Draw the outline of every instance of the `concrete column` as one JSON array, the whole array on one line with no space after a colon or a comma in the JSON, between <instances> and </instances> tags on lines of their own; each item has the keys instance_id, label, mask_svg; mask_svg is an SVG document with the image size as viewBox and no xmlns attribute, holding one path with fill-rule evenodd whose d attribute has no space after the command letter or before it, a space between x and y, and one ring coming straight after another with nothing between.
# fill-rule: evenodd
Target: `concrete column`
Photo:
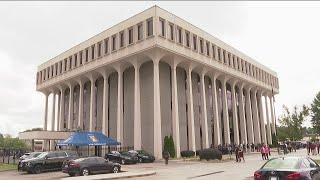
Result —
<instances>
[{"instance_id":1,"label":"concrete column","mask_svg":"<svg viewBox=\"0 0 320 180\"><path fill-rule=\"evenodd\" d=\"M154 78L153 84L154 82L154 89L153 87L154 93L153 92L154 97L154 154L157 159L161 159L162 157L162 145L161 126L161 115L160 96L160 92L159 73L159 60L161 59L155 59L154 61L153 59L154 70L153 68Z\"/></svg>"},{"instance_id":2,"label":"concrete column","mask_svg":"<svg viewBox=\"0 0 320 180\"><path fill-rule=\"evenodd\" d=\"M49 94L45 93L45 105L44 120L44 125L43 130L47 131L45 130L47 130L48 116L48 98Z\"/></svg>"},{"instance_id":3,"label":"concrete column","mask_svg":"<svg viewBox=\"0 0 320 180\"><path fill-rule=\"evenodd\" d=\"M201 120L202 118L201 124L202 134L202 138L203 142L202 143L204 147L205 148L209 148L208 133L207 113L206 104L206 98L205 85L204 81L205 73L202 72L201 75L200 79L201 87L201 96L202 104L201 111L202 109L201 116Z\"/></svg>"},{"instance_id":4,"label":"concrete column","mask_svg":"<svg viewBox=\"0 0 320 180\"><path fill-rule=\"evenodd\" d=\"M248 87L245 92L246 113L247 132L248 134L248 143L254 143L254 137L252 117L252 111L251 96L250 98L251 94L251 92L250 94L251 89L252 88Z\"/></svg>"},{"instance_id":5,"label":"concrete column","mask_svg":"<svg viewBox=\"0 0 320 180\"><path fill-rule=\"evenodd\" d=\"M103 76L104 80L103 87L103 98L102 119L102 133L108 136L109 132L108 129L109 131L108 123L109 119L108 114L108 104L109 84L108 82L109 74L108 75L106 71Z\"/></svg>"},{"instance_id":6,"label":"concrete column","mask_svg":"<svg viewBox=\"0 0 320 180\"><path fill-rule=\"evenodd\" d=\"M61 103L60 105L61 97L61 93L58 93L58 107L57 112L58 110L57 115L57 131L61 130L59 129L60 127L60 117L61 119L60 114L60 109Z\"/></svg>"},{"instance_id":7,"label":"concrete column","mask_svg":"<svg viewBox=\"0 0 320 180\"><path fill-rule=\"evenodd\" d=\"M188 136L189 146L189 150L196 151L195 140L195 134L194 121L194 117L193 100L192 84L191 71L192 73L192 68L189 67L187 70L187 81L188 99Z\"/></svg>"},{"instance_id":8,"label":"concrete column","mask_svg":"<svg viewBox=\"0 0 320 180\"><path fill-rule=\"evenodd\" d=\"M78 117L78 127L83 130L84 126L83 125L83 102L84 86L84 82L80 81L79 82L79 105L78 109L79 107L78 114L79 112Z\"/></svg>"},{"instance_id":9,"label":"concrete column","mask_svg":"<svg viewBox=\"0 0 320 180\"><path fill-rule=\"evenodd\" d=\"M59 129L61 132L64 128L64 124L65 118L64 119L65 107L65 101L64 103L65 95L65 89L63 88L60 89L61 93L61 95L60 99L61 97L60 106L60 116L59 114L60 118Z\"/></svg>"},{"instance_id":10,"label":"concrete column","mask_svg":"<svg viewBox=\"0 0 320 180\"><path fill-rule=\"evenodd\" d=\"M243 92L243 85L242 83L239 87L239 95L238 93L239 101L239 113L240 125L241 141L242 144L246 144L248 143L247 136L247 128L245 118L245 109L244 102L243 97L244 99Z\"/></svg>"},{"instance_id":11,"label":"concrete column","mask_svg":"<svg viewBox=\"0 0 320 180\"><path fill-rule=\"evenodd\" d=\"M260 126L259 118L258 113L258 107L256 95L257 95L257 91L258 90L254 89L252 95L252 109L253 117L254 133L254 138L255 142L253 143L257 144L261 143Z\"/></svg>"},{"instance_id":12,"label":"concrete column","mask_svg":"<svg viewBox=\"0 0 320 180\"><path fill-rule=\"evenodd\" d=\"M140 106L141 108L140 97L140 65L136 60L134 63L135 74L134 91L134 149L138 150L141 149L141 111Z\"/></svg>"},{"instance_id":13,"label":"concrete column","mask_svg":"<svg viewBox=\"0 0 320 180\"><path fill-rule=\"evenodd\" d=\"M177 77L176 68L176 64L174 64L171 68L171 74L172 82L171 80L172 94L172 123L173 135L176 152L176 155L179 159L180 155L180 139L179 118L179 110L178 103L177 84Z\"/></svg>"},{"instance_id":14,"label":"concrete column","mask_svg":"<svg viewBox=\"0 0 320 180\"><path fill-rule=\"evenodd\" d=\"M267 95L263 96L265 97L265 104L266 112L267 128L267 138L268 144L272 144L272 139L271 128L270 123L269 112L268 101L268 97Z\"/></svg>"},{"instance_id":15,"label":"concrete column","mask_svg":"<svg viewBox=\"0 0 320 180\"><path fill-rule=\"evenodd\" d=\"M70 84L69 87L70 90L69 93L70 91L69 96L69 107L68 122L68 126L67 126L69 130L73 129L74 128L73 125L73 106L74 102L73 104L74 89L73 85Z\"/></svg>"},{"instance_id":16,"label":"concrete column","mask_svg":"<svg viewBox=\"0 0 320 180\"><path fill-rule=\"evenodd\" d=\"M266 131L264 117L263 105L262 100L262 92L260 91L258 91L258 107L259 113L260 127L261 131L260 131L262 138L262 143L267 143L267 140Z\"/></svg>"},{"instance_id":17,"label":"concrete column","mask_svg":"<svg viewBox=\"0 0 320 180\"><path fill-rule=\"evenodd\" d=\"M217 146L221 144L221 140L220 142L221 136L220 121L218 108L217 93L216 80L216 76L215 76L211 78L212 89L213 107L214 125L214 145Z\"/></svg>"},{"instance_id":18,"label":"concrete column","mask_svg":"<svg viewBox=\"0 0 320 180\"><path fill-rule=\"evenodd\" d=\"M226 80L227 79L224 79L220 82L222 82L222 97L223 113L224 130L224 135L226 145L227 144L231 144L230 138L230 134L229 119L228 110L227 97Z\"/></svg>"},{"instance_id":19,"label":"concrete column","mask_svg":"<svg viewBox=\"0 0 320 180\"><path fill-rule=\"evenodd\" d=\"M234 82L231 86L232 103L233 122L234 141L234 144L238 145L240 144L239 135L238 118L237 107L236 101L237 103L236 95L235 84Z\"/></svg>"},{"instance_id":20,"label":"concrete column","mask_svg":"<svg viewBox=\"0 0 320 180\"><path fill-rule=\"evenodd\" d=\"M123 70L120 68L118 68L118 88L117 105L117 141L123 143Z\"/></svg>"},{"instance_id":21,"label":"concrete column","mask_svg":"<svg viewBox=\"0 0 320 180\"><path fill-rule=\"evenodd\" d=\"M95 83L96 79L92 77L91 76L90 82L91 80L91 87L90 102L90 112L89 127L89 131L93 131L95 130L94 127L94 116L95 112L94 114L95 100L96 102L95 97L96 97L95 94Z\"/></svg>"},{"instance_id":22,"label":"concrete column","mask_svg":"<svg viewBox=\"0 0 320 180\"><path fill-rule=\"evenodd\" d=\"M55 129L55 108L56 102L55 101L56 97L56 93L54 91L53 93L53 97L52 112L52 116L51 127L51 131L54 131Z\"/></svg>"},{"instance_id":23,"label":"concrete column","mask_svg":"<svg viewBox=\"0 0 320 180\"><path fill-rule=\"evenodd\" d=\"M275 134L276 134L276 126L275 121L276 121L275 117L274 104L274 98L273 96L269 96L270 104L271 117L272 127L272 133Z\"/></svg>"}]
</instances>

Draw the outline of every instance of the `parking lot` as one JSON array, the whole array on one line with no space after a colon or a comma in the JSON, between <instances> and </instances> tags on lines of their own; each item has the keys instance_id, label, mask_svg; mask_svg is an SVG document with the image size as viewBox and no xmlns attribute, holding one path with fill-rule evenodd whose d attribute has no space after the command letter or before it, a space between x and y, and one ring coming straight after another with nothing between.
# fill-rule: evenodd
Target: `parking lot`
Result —
<instances>
[{"instance_id":1,"label":"parking lot","mask_svg":"<svg viewBox=\"0 0 320 180\"><path fill-rule=\"evenodd\" d=\"M157 161L153 163L144 163L132 165L122 165L122 170L132 172L152 170L156 171L156 175L151 176L153 180L162 179L210 179L214 178L223 180L224 179L237 179L252 180L254 171L260 167L265 161L262 160L259 153L245 155L246 162L237 163L234 161L218 162L194 161L170 160L168 165L165 165L163 161ZM61 172L50 172L38 174L29 174L16 171L8 171L6 172L0 172L0 180L26 180L30 179L35 180L40 180L59 179L69 177L68 175ZM301 156L306 156L306 150L304 149L288 155ZM145 177L136 177L133 179L142 179L140 180L150 179L150 175ZM320 155L316 156L311 157L315 159L320 159ZM273 152L271 157L278 156L275 152Z\"/></svg>"}]
</instances>

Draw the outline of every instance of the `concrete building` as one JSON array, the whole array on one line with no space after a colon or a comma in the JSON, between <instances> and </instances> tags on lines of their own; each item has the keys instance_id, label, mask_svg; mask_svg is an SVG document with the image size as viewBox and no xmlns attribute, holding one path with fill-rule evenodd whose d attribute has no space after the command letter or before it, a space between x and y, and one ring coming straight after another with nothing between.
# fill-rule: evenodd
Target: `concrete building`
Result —
<instances>
[{"instance_id":1,"label":"concrete building","mask_svg":"<svg viewBox=\"0 0 320 180\"><path fill-rule=\"evenodd\" d=\"M60 131L78 129L93 131L101 131L108 136L112 137L121 142L123 146L132 146L136 149L144 149L153 153L158 158L162 158L163 141L165 136L173 135L177 156L183 150L195 150L207 148L211 145L227 144L268 143L272 142L271 134L275 132L274 94L278 93L279 86L277 74L273 71L220 40L180 18L158 7L154 6L128 19L77 45L39 66L37 74L37 90L45 94L44 130L48 130L48 98L51 93L53 103L52 112L51 131Z\"/></svg>"}]
</instances>

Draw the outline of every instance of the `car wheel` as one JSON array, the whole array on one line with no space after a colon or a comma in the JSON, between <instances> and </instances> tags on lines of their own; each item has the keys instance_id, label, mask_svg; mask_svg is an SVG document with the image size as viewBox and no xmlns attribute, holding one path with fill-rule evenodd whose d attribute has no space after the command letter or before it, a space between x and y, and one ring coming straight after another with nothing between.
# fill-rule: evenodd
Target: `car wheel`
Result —
<instances>
[{"instance_id":1,"label":"car wheel","mask_svg":"<svg viewBox=\"0 0 320 180\"><path fill-rule=\"evenodd\" d=\"M113 169L113 173L118 173L120 170L121 169L117 166L114 166Z\"/></svg>"},{"instance_id":2,"label":"car wheel","mask_svg":"<svg viewBox=\"0 0 320 180\"><path fill-rule=\"evenodd\" d=\"M142 163L143 162L142 158L139 158L139 163Z\"/></svg>"},{"instance_id":3,"label":"car wheel","mask_svg":"<svg viewBox=\"0 0 320 180\"><path fill-rule=\"evenodd\" d=\"M88 169L87 168L83 168L81 172L81 175L84 176L88 176L90 174Z\"/></svg>"},{"instance_id":4,"label":"car wheel","mask_svg":"<svg viewBox=\"0 0 320 180\"><path fill-rule=\"evenodd\" d=\"M34 168L33 172L35 173L33 174L37 174L41 173L41 169L40 165L36 165Z\"/></svg>"},{"instance_id":5,"label":"car wheel","mask_svg":"<svg viewBox=\"0 0 320 180\"><path fill-rule=\"evenodd\" d=\"M123 164L125 164L125 160L123 158L121 161L121 164L125 165Z\"/></svg>"}]
</instances>

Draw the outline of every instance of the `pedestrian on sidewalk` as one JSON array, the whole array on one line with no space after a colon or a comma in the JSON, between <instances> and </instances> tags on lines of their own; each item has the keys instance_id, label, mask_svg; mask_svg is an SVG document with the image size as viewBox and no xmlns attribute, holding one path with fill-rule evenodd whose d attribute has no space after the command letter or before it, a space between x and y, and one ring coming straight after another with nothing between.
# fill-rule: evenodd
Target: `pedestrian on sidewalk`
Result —
<instances>
[{"instance_id":1,"label":"pedestrian on sidewalk","mask_svg":"<svg viewBox=\"0 0 320 180\"><path fill-rule=\"evenodd\" d=\"M240 161L239 160L239 153L238 155L239 151L239 147L237 145L235 148L235 149L236 162Z\"/></svg>"},{"instance_id":2,"label":"pedestrian on sidewalk","mask_svg":"<svg viewBox=\"0 0 320 180\"><path fill-rule=\"evenodd\" d=\"M265 145L265 160L269 160L270 149L268 145Z\"/></svg>"},{"instance_id":3,"label":"pedestrian on sidewalk","mask_svg":"<svg viewBox=\"0 0 320 180\"><path fill-rule=\"evenodd\" d=\"M238 159L240 163L242 158L244 163L245 161L244 156L244 152L242 148L240 148L238 152Z\"/></svg>"},{"instance_id":4,"label":"pedestrian on sidewalk","mask_svg":"<svg viewBox=\"0 0 320 180\"><path fill-rule=\"evenodd\" d=\"M169 165L168 164L169 157L170 155L168 151L164 151L163 153L163 157L165 160L165 165Z\"/></svg>"},{"instance_id":5,"label":"pedestrian on sidewalk","mask_svg":"<svg viewBox=\"0 0 320 180\"><path fill-rule=\"evenodd\" d=\"M260 149L261 155L263 160L267 159L265 157L265 147L263 145Z\"/></svg>"}]
</instances>

